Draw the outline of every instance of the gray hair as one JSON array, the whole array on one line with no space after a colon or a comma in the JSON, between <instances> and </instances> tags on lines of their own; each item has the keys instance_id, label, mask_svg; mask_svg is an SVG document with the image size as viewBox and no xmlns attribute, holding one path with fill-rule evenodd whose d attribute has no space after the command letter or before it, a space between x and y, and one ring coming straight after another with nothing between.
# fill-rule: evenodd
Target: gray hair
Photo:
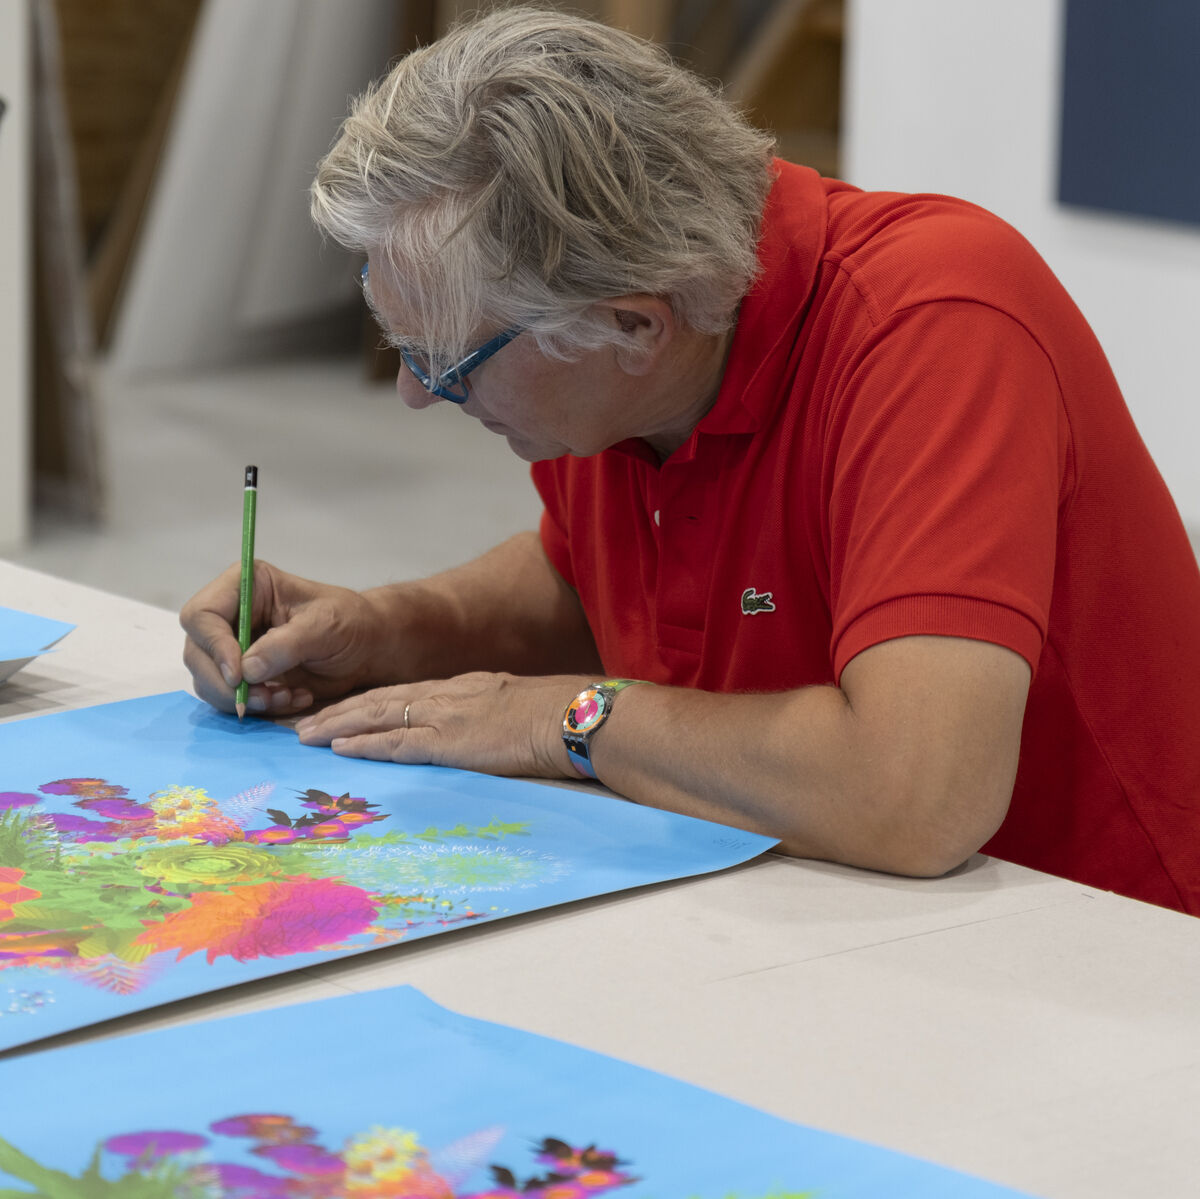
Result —
<instances>
[{"instance_id":1,"label":"gray hair","mask_svg":"<svg viewBox=\"0 0 1200 1199\"><path fill-rule=\"evenodd\" d=\"M771 181L772 138L754 128L705 81L675 64L663 49L622 31L559 12L512 6L460 24L435 43L412 52L357 99L311 185L312 216L320 228L347 248L384 255L394 268L413 327L394 340L428 355L436 372L472 348L481 328L528 328L543 351L561 359L617 340L619 330L592 309L597 301L635 292L664 296L680 319L704 334L728 330L757 270L756 245L762 210Z\"/></svg>"}]
</instances>

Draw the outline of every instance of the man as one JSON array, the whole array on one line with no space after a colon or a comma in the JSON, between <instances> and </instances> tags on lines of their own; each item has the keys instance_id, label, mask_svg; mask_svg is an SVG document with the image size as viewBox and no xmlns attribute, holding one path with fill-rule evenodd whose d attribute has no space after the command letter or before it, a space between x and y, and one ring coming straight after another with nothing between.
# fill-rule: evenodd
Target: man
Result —
<instances>
[{"instance_id":1,"label":"man","mask_svg":"<svg viewBox=\"0 0 1200 1199\"><path fill-rule=\"evenodd\" d=\"M357 103L313 183L313 216L339 242L365 252L364 293L405 360L396 387L410 408L455 401L529 461L545 507L540 533L519 535L469 565L426 580L356 593L256 567L256 643L241 660L234 635L238 570L233 567L185 606L186 658L200 696L228 711L244 673L253 710L287 716L348 695L299 721L300 740L352 756L542 777L594 777L634 800L774 834L788 853L911 875L937 876L984 851L1200 915L1200 575L1175 509L1137 434L1094 335L1045 265L1015 232L982 210L946 197L869 194L770 157L770 143L702 83L637 38L562 14L510 8L487 16L406 57Z\"/></svg>"}]
</instances>

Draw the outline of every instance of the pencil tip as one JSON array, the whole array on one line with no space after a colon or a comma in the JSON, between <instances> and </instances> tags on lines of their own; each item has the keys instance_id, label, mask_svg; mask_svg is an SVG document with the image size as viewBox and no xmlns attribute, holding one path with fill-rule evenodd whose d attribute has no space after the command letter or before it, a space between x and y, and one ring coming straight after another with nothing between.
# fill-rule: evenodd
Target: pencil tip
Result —
<instances>
[{"instance_id":1,"label":"pencil tip","mask_svg":"<svg viewBox=\"0 0 1200 1199\"><path fill-rule=\"evenodd\" d=\"M246 703L237 703L235 706L239 722L243 719L246 709Z\"/></svg>"}]
</instances>

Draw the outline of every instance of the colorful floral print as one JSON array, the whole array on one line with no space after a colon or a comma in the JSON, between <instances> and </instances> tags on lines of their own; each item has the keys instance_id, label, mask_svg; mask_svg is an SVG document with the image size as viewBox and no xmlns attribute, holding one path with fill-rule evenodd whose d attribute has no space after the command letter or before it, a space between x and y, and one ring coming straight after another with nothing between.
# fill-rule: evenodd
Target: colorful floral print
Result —
<instances>
[{"instance_id":1,"label":"colorful floral print","mask_svg":"<svg viewBox=\"0 0 1200 1199\"><path fill-rule=\"evenodd\" d=\"M418 834L375 829L387 816L365 798L310 789L299 793L293 810L270 806L274 786L260 783L221 803L197 786L173 784L150 793L144 801L103 778L55 779L32 792L0 791L0 967L63 971L85 984L119 994L138 992L175 962L199 953L209 965L224 957L240 963L318 951L363 949L394 942L422 927L483 919L470 900L480 893L532 886L561 876L566 868L554 857L504 845L505 838L526 833L525 825L494 822L480 828L427 829ZM50 811L44 802L46 796L71 797L73 812Z\"/></svg>"},{"instance_id":2,"label":"colorful floral print","mask_svg":"<svg viewBox=\"0 0 1200 1199\"><path fill-rule=\"evenodd\" d=\"M442 1147L426 1148L417 1132L403 1127L377 1125L346 1138L339 1150L322 1146L317 1130L281 1114L255 1113L229 1117L210 1123L207 1135L174 1130L149 1130L110 1136L99 1148L89 1173L78 1181L53 1171L55 1199L82 1199L100 1191L111 1199L195 1199L221 1196L230 1199L587 1199L639 1181L613 1151L548 1137L535 1144L533 1152L538 1171L523 1178L507 1166L487 1162L505 1130L498 1126L478 1130ZM0 1137L0 1170L37 1186L52 1174ZM227 1138L249 1141L248 1149L261 1166L219 1159L231 1150L220 1143ZM491 1176L485 1189L461 1189L482 1172ZM115 1164L115 1168L102 1173L100 1167Z\"/></svg>"}]
</instances>

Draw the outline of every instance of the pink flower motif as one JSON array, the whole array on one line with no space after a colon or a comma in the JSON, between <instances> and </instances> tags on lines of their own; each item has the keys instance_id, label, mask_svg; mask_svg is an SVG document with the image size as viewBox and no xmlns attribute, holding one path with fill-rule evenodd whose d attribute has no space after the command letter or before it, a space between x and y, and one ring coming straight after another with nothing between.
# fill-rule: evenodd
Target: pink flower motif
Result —
<instances>
[{"instance_id":1,"label":"pink flower motif","mask_svg":"<svg viewBox=\"0 0 1200 1199\"><path fill-rule=\"evenodd\" d=\"M268 828L246 832L244 839L248 842L267 844L286 844L297 840L299 836L296 830L280 825L276 825Z\"/></svg>"},{"instance_id":2,"label":"pink flower motif","mask_svg":"<svg viewBox=\"0 0 1200 1199\"><path fill-rule=\"evenodd\" d=\"M338 818L334 818L307 827L306 831L308 838L316 840L346 840L349 836L349 828Z\"/></svg>"},{"instance_id":3,"label":"pink flower motif","mask_svg":"<svg viewBox=\"0 0 1200 1199\"><path fill-rule=\"evenodd\" d=\"M107 819L126 821L148 821L154 819L155 813L151 807L130 800L119 798L78 799L74 806L87 810Z\"/></svg>"},{"instance_id":4,"label":"pink flower motif","mask_svg":"<svg viewBox=\"0 0 1200 1199\"><path fill-rule=\"evenodd\" d=\"M599 712L599 705L594 697L580 704L576 710L576 724L583 725L593 720Z\"/></svg>"},{"instance_id":5,"label":"pink flower motif","mask_svg":"<svg viewBox=\"0 0 1200 1199\"><path fill-rule=\"evenodd\" d=\"M70 813L48 813L45 818L60 834L77 843L84 843L90 841L115 841L122 836L121 825L93 820Z\"/></svg>"},{"instance_id":6,"label":"pink flower motif","mask_svg":"<svg viewBox=\"0 0 1200 1199\"><path fill-rule=\"evenodd\" d=\"M226 1136L249 1137L271 1144L285 1144L311 1140L318 1134L315 1128L298 1124L291 1116L273 1113L251 1113L227 1118L210 1124L210 1131Z\"/></svg>"},{"instance_id":7,"label":"pink flower motif","mask_svg":"<svg viewBox=\"0 0 1200 1199\"><path fill-rule=\"evenodd\" d=\"M318 1176L342 1176L347 1168L341 1157L332 1154L318 1145L305 1143L287 1145L268 1145L256 1147L253 1152L270 1160L280 1167L293 1173Z\"/></svg>"},{"instance_id":8,"label":"pink flower motif","mask_svg":"<svg viewBox=\"0 0 1200 1199\"><path fill-rule=\"evenodd\" d=\"M309 952L328 947L365 929L376 918L378 907L366 891L335 880L299 878L236 886L227 891L193 894L191 906L147 927L136 942L151 946L154 952L178 948L177 960L203 949L210 964L219 956L230 956L239 962Z\"/></svg>"},{"instance_id":9,"label":"pink flower motif","mask_svg":"<svg viewBox=\"0 0 1200 1199\"><path fill-rule=\"evenodd\" d=\"M200 1135L175 1131L147 1131L112 1137L105 1142L105 1148L114 1153L130 1158L156 1158L171 1154L198 1150L208 1144L208 1139Z\"/></svg>"},{"instance_id":10,"label":"pink flower motif","mask_svg":"<svg viewBox=\"0 0 1200 1199\"><path fill-rule=\"evenodd\" d=\"M0 792L0 811L30 806L41 802L41 797L35 794L16 792Z\"/></svg>"},{"instance_id":11,"label":"pink flower motif","mask_svg":"<svg viewBox=\"0 0 1200 1199\"><path fill-rule=\"evenodd\" d=\"M117 798L127 796L127 788L108 784L105 780L93 777L85 778L60 779L43 785L38 788L42 793L59 795L72 794L95 798Z\"/></svg>"},{"instance_id":12,"label":"pink flower motif","mask_svg":"<svg viewBox=\"0 0 1200 1199\"><path fill-rule=\"evenodd\" d=\"M221 1193L248 1194L257 1199L285 1199L288 1193L288 1180L280 1176L267 1174L252 1167L229 1163L217 1163L203 1168L204 1179L214 1181L221 1189Z\"/></svg>"}]
</instances>

